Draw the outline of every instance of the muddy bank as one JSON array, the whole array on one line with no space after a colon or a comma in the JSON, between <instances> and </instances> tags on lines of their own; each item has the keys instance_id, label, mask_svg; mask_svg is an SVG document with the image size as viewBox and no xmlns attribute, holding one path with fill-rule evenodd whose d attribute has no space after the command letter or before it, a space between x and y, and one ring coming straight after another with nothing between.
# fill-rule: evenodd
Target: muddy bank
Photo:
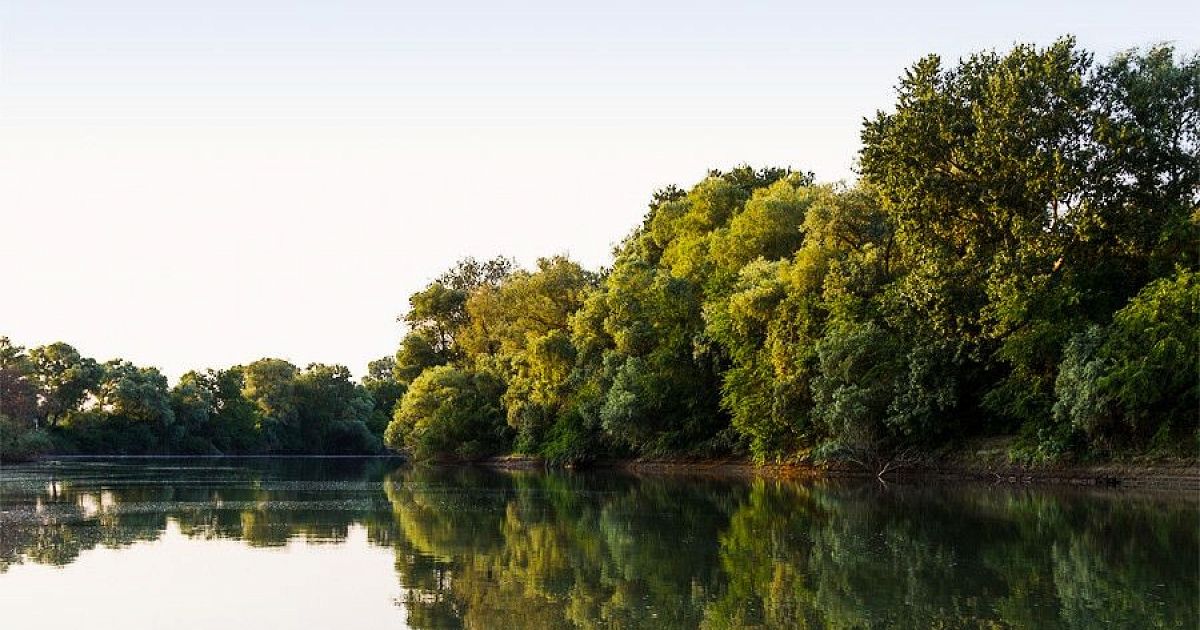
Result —
<instances>
[{"instance_id":1,"label":"muddy bank","mask_svg":"<svg viewBox=\"0 0 1200 630\"><path fill-rule=\"evenodd\" d=\"M886 472L883 479L911 482L968 480L1007 484L1057 484L1091 486L1156 488L1200 491L1200 461L1170 460L1148 463L1061 464L1038 466L1023 466L1009 463L956 461L948 459L907 465ZM852 465L775 464L759 465L740 459L701 459L665 458L599 461L571 468L583 470L590 469L620 470L636 474L665 474L800 478L831 477L875 479L875 474ZM539 458L515 455L479 460L470 464L498 469L515 470L534 470L552 467Z\"/></svg>"}]
</instances>

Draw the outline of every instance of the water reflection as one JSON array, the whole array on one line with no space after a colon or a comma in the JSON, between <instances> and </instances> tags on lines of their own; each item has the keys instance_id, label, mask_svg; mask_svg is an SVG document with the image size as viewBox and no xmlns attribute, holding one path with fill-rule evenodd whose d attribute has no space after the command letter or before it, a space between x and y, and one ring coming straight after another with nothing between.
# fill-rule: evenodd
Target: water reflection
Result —
<instances>
[{"instance_id":1,"label":"water reflection","mask_svg":"<svg viewBox=\"0 0 1200 630\"><path fill-rule=\"evenodd\" d=\"M0 592L13 564L67 565L91 548L120 549L162 537L169 523L194 544L224 538L259 547L339 543L361 528L371 545L391 549L401 593L395 611L410 627L567 628L883 628L888 627L1193 628L1200 613L1200 517L1194 497L1125 492L980 487L928 488L823 482L807 483L588 474L499 473L478 470L397 468L385 460L209 460L138 462L77 462L0 469ZM231 612L253 602L222 601ZM352 572L336 580L365 579Z\"/></svg>"}]
</instances>

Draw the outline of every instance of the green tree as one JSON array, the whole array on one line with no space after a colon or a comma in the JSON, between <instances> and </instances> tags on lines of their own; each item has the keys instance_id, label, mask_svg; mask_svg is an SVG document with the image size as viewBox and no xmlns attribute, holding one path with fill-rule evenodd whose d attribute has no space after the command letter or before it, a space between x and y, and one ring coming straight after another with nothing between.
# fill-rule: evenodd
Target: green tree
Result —
<instances>
[{"instance_id":1,"label":"green tree","mask_svg":"<svg viewBox=\"0 0 1200 630\"><path fill-rule=\"evenodd\" d=\"M538 259L536 271L515 271L494 288L481 288L471 295L467 307L469 322L462 335L462 348L477 369L497 371L507 383L503 399L508 423L518 434L518 450L537 453L548 429L560 415L568 403L570 392L570 375L575 363L575 352L570 340L569 323L571 315L579 309L586 295L596 284L596 276L564 256Z\"/></svg>"},{"instance_id":2,"label":"green tree","mask_svg":"<svg viewBox=\"0 0 1200 630\"><path fill-rule=\"evenodd\" d=\"M454 358L456 351L455 341L459 331L469 322L466 308L467 300L473 292L479 289L498 286L514 267L511 260L500 257L482 263L469 257L462 260L423 289L409 297L410 309L402 318L414 333L420 333L420 338L428 343L434 352L446 358ZM398 357L397 364L402 365L407 364Z\"/></svg>"},{"instance_id":3,"label":"green tree","mask_svg":"<svg viewBox=\"0 0 1200 630\"><path fill-rule=\"evenodd\" d=\"M1176 275L1152 282L1119 311L1107 327L1094 327L1076 335L1068 346L1056 384L1058 400L1053 411L1059 429L1043 436L1043 454L1053 455L1068 445L1072 433L1081 432L1092 445L1111 448L1122 443L1143 447L1152 436L1159 447L1195 441L1198 426L1196 411L1200 406L1200 372L1196 352L1200 345L1200 273L1180 270Z\"/></svg>"},{"instance_id":4,"label":"green tree","mask_svg":"<svg viewBox=\"0 0 1200 630\"><path fill-rule=\"evenodd\" d=\"M262 436L268 450L280 452L301 452L305 449L300 438L295 386L298 369L292 364L282 359L263 358L241 368L243 384L242 395L255 406L258 423L257 430Z\"/></svg>"},{"instance_id":5,"label":"green tree","mask_svg":"<svg viewBox=\"0 0 1200 630\"><path fill-rule=\"evenodd\" d=\"M395 358L388 356L369 362L367 374L362 378L362 385L371 396L373 403L372 411L367 423L369 429L378 439L382 440L383 434L394 413L395 407L406 391L405 384L397 380L395 374L397 364Z\"/></svg>"},{"instance_id":6,"label":"green tree","mask_svg":"<svg viewBox=\"0 0 1200 630\"><path fill-rule=\"evenodd\" d=\"M685 194L673 188L656 195L642 227L622 243L612 269L573 322L573 344L582 350L577 375L585 395L576 410L581 423L600 425L613 441L635 452L658 453L693 451L728 452L732 447L727 421L719 405L719 382L724 356L705 331L703 312L705 302L721 295L735 271L719 267L713 252L718 249L731 266L751 257L737 247L737 240L758 241L765 247L785 247L789 239L797 239L797 229L788 229L786 218L802 212L804 204L793 188L810 183L812 177L783 170L740 167L726 173L716 171ZM735 225L737 236L729 237L730 226L745 210L755 191L780 181L788 182L762 194L752 207L752 218Z\"/></svg>"},{"instance_id":7,"label":"green tree","mask_svg":"<svg viewBox=\"0 0 1200 630\"><path fill-rule=\"evenodd\" d=\"M52 426L65 414L77 410L88 394L97 387L105 371L94 359L81 356L76 349L66 343L58 342L49 345L32 348L27 355L32 367L32 373L39 389L39 418Z\"/></svg>"},{"instance_id":8,"label":"green tree","mask_svg":"<svg viewBox=\"0 0 1200 630\"><path fill-rule=\"evenodd\" d=\"M23 347L13 344L7 336L0 336L0 458L9 461L29 458L52 449L53 445L45 432L35 428L38 418L38 387L32 377L33 366Z\"/></svg>"},{"instance_id":9,"label":"green tree","mask_svg":"<svg viewBox=\"0 0 1200 630\"><path fill-rule=\"evenodd\" d=\"M439 366L425 371L410 386L385 433L386 444L393 449L406 450L419 459L447 457L469 459L501 452L510 447L510 439L500 400L504 384L487 372L476 372L449 366Z\"/></svg>"},{"instance_id":10,"label":"green tree","mask_svg":"<svg viewBox=\"0 0 1200 630\"><path fill-rule=\"evenodd\" d=\"M895 112L879 114L863 126L862 175L882 192L905 257L913 263L894 289L895 304L911 311L908 321L922 325L920 336L946 340L958 347L970 399L1000 417L1042 426L1051 415L1057 370L1067 340L1090 325L1101 324L1147 281L1191 257L1200 242L1189 216L1197 204L1198 162L1195 123L1200 113L1197 85L1200 69L1194 57L1178 61L1170 48L1156 48L1145 54L1128 53L1101 67L1069 37L1044 48L1022 45L1005 54L981 52L947 69L935 55L921 60L902 78ZM985 418L984 414L965 414L964 420Z\"/></svg>"},{"instance_id":11,"label":"green tree","mask_svg":"<svg viewBox=\"0 0 1200 630\"><path fill-rule=\"evenodd\" d=\"M154 367L139 367L125 360L115 359L104 364L104 373L97 390L97 397L101 408L110 414L132 422L144 423L152 427L161 435L165 435L174 423L174 413L171 407L167 378Z\"/></svg>"},{"instance_id":12,"label":"green tree","mask_svg":"<svg viewBox=\"0 0 1200 630\"><path fill-rule=\"evenodd\" d=\"M395 356L393 371L395 381L406 387L426 369L446 364L450 361L450 353L439 349L439 340L436 332L426 329L409 332L403 339Z\"/></svg>"},{"instance_id":13,"label":"green tree","mask_svg":"<svg viewBox=\"0 0 1200 630\"><path fill-rule=\"evenodd\" d=\"M180 445L184 451L208 452L207 444L226 454L244 454L260 452L264 447L257 429L262 424L255 403L243 396L244 383L243 368L237 366L227 369L185 373L171 393L177 420L187 426L188 444Z\"/></svg>"},{"instance_id":14,"label":"green tree","mask_svg":"<svg viewBox=\"0 0 1200 630\"><path fill-rule=\"evenodd\" d=\"M184 374L170 392L170 403L180 435L171 446L172 452L203 454L217 454L221 452L212 441L212 425L216 411L216 402L213 392L203 383L203 376L195 372L189 372Z\"/></svg>"},{"instance_id":15,"label":"green tree","mask_svg":"<svg viewBox=\"0 0 1200 630\"><path fill-rule=\"evenodd\" d=\"M375 404L366 388L354 382L348 368L338 365L311 364L295 378L296 405L301 443L305 451L334 454L356 454L375 453L381 445L366 425Z\"/></svg>"},{"instance_id":16,"label":"green tree","mask_svg":"<svg viewBox=\"0 0 1200 630\"><path fill-rule=\"evenodd\" d=\"M0 336L0 414L22 427L33 427L38 417L38 387L32 376L33 366L23 347L12 344L8 337Z\"/></svg>"}]
</instances>

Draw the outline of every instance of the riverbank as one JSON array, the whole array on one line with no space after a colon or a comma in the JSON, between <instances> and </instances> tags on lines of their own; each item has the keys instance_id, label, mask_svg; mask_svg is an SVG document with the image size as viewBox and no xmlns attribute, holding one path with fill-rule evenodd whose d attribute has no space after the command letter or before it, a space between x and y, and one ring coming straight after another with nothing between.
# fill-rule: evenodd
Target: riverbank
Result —
<instances>
[{"instance_id":1,"label":"riverbank","mask_svg":"<svg viewBox=\"0 0 1200 630\"><path fill-rule=\"evenodd\" d=\"M883 474L882 479L908 482L969 480L1003 484L1048 484L1089 486L1153 488L1200 491L1200 463L1194 460L1170 459L1142 462L1114 462L1028 466L1004 462L970 460L946 456L940 459L902 465ZM833 477L870 479L878 476L851 464L814 464L798 463L761 465L741 459L656 458L596 461L576 468L585 469L620 470L635 474L662 474L805 478ZM489 468L509 470L534 470L552 467L540 458L518 455L510 455L479 460L470 464Z\"/></svg>"},{"instance_id":2,"label":"riverbank","mask_svg":"<svg viewBox=\"0 0 1200 630\"><path fill-rule=\"evenodd\" d=\"M444 461L437 464L447 466L474 466L502 470L542 470L550 468L565 468L575 470L615 470L632 474L735 477L761 477L787 479L821 478L874 479L912 483L967 481L1019 485L1060 485L1143 488L1200 491L1200 461L1181 458L1140 459L1083 463L1062 463L1031 466L1016 464L994 455L994 451L959 451L954 454L894 465L881 476L849 463L812 463L758 464L740 458L695 458L675 457L601 460L575 466L559 467L537 457L515 454L468 461ZM179 458L214 459L387 459L405 463L408 459L398 455L331 456L327 455L232 455L210 456L178 455L112 455L46 454L22 460L5 459L1 464L17 464L23 461L109 459L146 460Z\"/></svg>"}]
</instances>

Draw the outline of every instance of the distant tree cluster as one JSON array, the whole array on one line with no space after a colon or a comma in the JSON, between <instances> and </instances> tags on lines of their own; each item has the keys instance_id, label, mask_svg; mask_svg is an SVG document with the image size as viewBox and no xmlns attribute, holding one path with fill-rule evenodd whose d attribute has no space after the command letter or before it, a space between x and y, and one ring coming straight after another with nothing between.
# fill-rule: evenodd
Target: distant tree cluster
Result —
<instances>
[{"instance_id":1,"label":"distant tree cluster","mask_svg":"<svg viewBox=\"0 0 1200 630\"><path fill-rule=\"evenodd\" d=\"M1125 452L1195 453L1200 392L1200 56L1180 56L1169 46L1129 52L1101 64L1067 37L1050 45L976 54L950 66L929 55L904 72L894 108L864 121L858 183L817 184L811 174L775 168L714 171L688 191L671 186L654 194L644 221L617 247L611 268L593 272L562 256L541 259L534 270L518 269L509 259L465 259L410 298L406 335L394 357L374 362L360 385L340 366L297 367L272 358L218 372L189 373L172 389L156 370L118 361L100 365L61 343L25 351L5 343L0 356L0 449L21 453L54 445L86 452L372 452L379 441L420 458L468 459L516 451L568 463L604 457L746 455L759 462L842 457L877 468L900 453L933 451L961 439L1017 435L1013 456L1034 461Z\"/></svg>"},{"instance_id":2,"label":"distant tree cluster","mask_svg":"<svg viewBox=\"0 0 1200 630\"><path fill-rule=\"evenodd\" d=\"M262 359L247 365L203 372L187 372L173 388L156 368L140 367L120 359L100 363L62 342L25 350L0 336L0 458L24 458L44 452L95 454L368 454L382 451L382 433L390 417L391 408L402 393L390 376L391 358L375 365L361 384L354 382L347 367L313 364L302 370L281 359ZM388 373L386 380L375 377L382 369Z\"/></svg>"}]
</instances>

